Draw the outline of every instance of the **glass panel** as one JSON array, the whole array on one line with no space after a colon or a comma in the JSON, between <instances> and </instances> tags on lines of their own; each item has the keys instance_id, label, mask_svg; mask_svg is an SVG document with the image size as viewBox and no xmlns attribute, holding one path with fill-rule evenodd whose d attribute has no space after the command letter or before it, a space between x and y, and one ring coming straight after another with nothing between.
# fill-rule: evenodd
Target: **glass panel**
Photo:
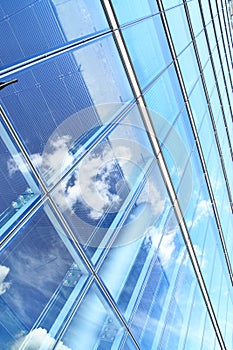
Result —
<instances>
[{"instance_id":1,"label":"glass panel","mask_svg":"<svg viewBox=\"0 0 233 350\"><path fill-rule=\"evenodd\" d=\"M192 165L190 157L194 146L195 142L189 123L187 112L186 110L179 116L169 132L169 133L165 140L164 139L162 150L173 185L177 192L180 185L182 186L179 190L179 199L180 205L183 209L184 213L188 205L191 196L193 179L192 178Z\"/></svg>"},{"instance_id":2,"label":"glass panel","mask_svg":"<svg viewBox=\"0 0 233 350\"><path fill-rule=\"evenodd\" d=\"M196 57L194 50L193 45L191 44L184 50L178 58L179 63L183 78L186 90L188 94L189 95L192 89L200 74L200 73L197 62ZM192 67L192 69L189 68Z\"/></svg>"},{"instance_id":3,"label":"glass panel","mask_svg":"<svg viewBox=\"0 0 233 350\"><path fill-rule=\"evenodd\" d=\"M123 35L137 75L137 77L142 88L143 88L153 80L172 60L164 29L159 15L157 15L152 18L140 22L123 30Z\"/></svg>"},{"instance_id":4,"label":"glass panel","mask_svg":"<svg viewBox=\"0 0 233 350\"><path fill-rule=\"evenodd\" d=\"M66 177L60 186L54 193L53 197L70 225L76 237L83 246L87 254L92 260L93 264L97 262L104 249L112 238L117 227L122 225L122 221L135 199L134 198L137 194L145 180L154 160L154 155L150 145L147 133L140 118L138 108L134 107L121 122L114 125L114 129L99 143L89 153L78 165L71 174ZM137 210L141 211L140 206Z\"/></svg>"},{"instance_id":5,"label":"glass panel","mask_svg":"<svg viewBox=\"0 0 233 350\"><path fill-rule=\"evenodd\" d=\"M117 318L114 314L105 297L95 284L89 289L89 290L82 301L69 324L67 329L62 337L61 343L65 345L70 350L76 350L77 348L91 350L117 349L121 348L121 343L125 333L124 329ZM134 349L131 346L130 349Z\"/></svg>"},{"instance_id":6,"label":"glass panel","mask_svg":"<svg viewBox=\"0 0 233 350\"><path fill-rule=\"evenodd\" d=\"M203 11L205 22L205 24L208 24L211 20L211 16L210 12L209 3L208 1L203 1L201 4L201 6Z\"/></svg>"},{"instance_id":7,"label":"glass panel","mask_svg":"<svg viewBox=\"0 0 233 350\"><path fill-rule=\"evenodd\" d=\"M173 65L168 69L167 69L144 95L145 101L151 115L152 121L158 137L161 143L171 127L173 122L183 107L184 106L184 102L179 83L174 66Z\"/></svg>"},{"instance_id":8,"label":"glass panel","mask_svg":"<svg viewBox=\"0 0 233 350\"><path fill-rule=\"evenodd\" d=\"M122 24L136 20L143 17L149 16L158 12L158 7L155 1L151 0L141 1L143 0L135 0L132 4L132 0L126 0L123 2L120 0L114 0L112 1L119 23Z\"/></svg>"},{"instance_id":9,"label":"glass panel","mask_svg":"<svg viewBox=\"0 0 233 350\"><path fill-rule=\"evenodd\" d=\"M52 186L72 164L73 158L68 152L73 140L78 139L92 128L93 134L104 123L114 118L123 107L119 102L125 103L133 98L130 87L112 37L108 36L91 44L65 54L27 70L21 72L17 75L18 83L2 91L2 102L5 108L29 150L32 162L38 169L48 186Z\"/></svg>"},{"instance_id":10,"label":"glass panel","mask_svg":"<svg viewBox=\"0 0 233 350\"><path fill-rule=\"evenodd\" d=\"M204 90L201 79L199 79L199 80L192 92L189 98L189 101L191 106L194 119L197 130L199 130L203 117L208 107L206 99Z\"/></svg>"},{"instance_id":11,"label":"glass panel","mask_svg":"<svg viewBox=\"0 0 233 350\"><path fill-rule=\"evenodd\" d=\"M205 32L203 30L196 38L196 42L198 50L198 53L201 61L202 67L204 67L209 57L209 52L207 44Z\"/></svg>"},{"instance_id":12,"label":"glass panel","mask_svg":"<svg viewBox=\"0 0 233 350\"><path fill-rule=\"evenodd\" d=\"M78 297L82 289L87 278L87 271L75 250L49 206L47 203L22 229L10 243L1 251L0 258L1 284L0 302L1 306L0 325L0 332L4 331L4 340L1 336L1 342L4 342L3 349L19 349L23 342L34 346L33 341L38 342L43 342L44 336L52 340L61 329L69 311L72 307L74 302Z\"/></svg>"},{"instance_id":13,"label":"glass panel","mask_svg":"<svg viewBox=\"0 0 233 350\"><path fill-rule=\"evenodd\" d=\"M40 196L40 192L35 180L22 154L16 146L6 130L5 126L0 122L0 175L0 218L0 236L5 235L16 220L22 217L23 213L31 207Z\"/></svg>"},{"instance_id":14,"label":"glass panel","mask_svg":"<svg viewBox=\"0 0 233 350\"><path fill-rule=\"evenodd\" d=\"M19 2L15 1L5 1L1 2L1 7L2 11L0 19L1 52L0 61L3 67L42 53L55 48L59 47L72 40L87 36L108 28L108 25L102 8L99 2L87 0L75 0L65 1L59 0L45 1L23 0Z\"/></svg>"},{"instance_id":15,"label":"glass panel","mask_svg":"<svg viewBox=\"0 0 233 350\"><path fill-rule=\"evenodd\" d=\"M211 51L213 50L216 45L216 40L214 31L213 27L213 23L211 22L207 25L206 29L207 29L208 38L210 46Z\"/></svg>"},{"instance_id":16,"label":"glass panel","mask_svg":"<svg viewBox=\"0 0 233 350\"><path fill-rule=\"evenodd\" d=\"M215 76L213 71L213 67L211 61L212 60L208 60L208 61L203 70L204 78L205 78L206 86L209 96L211 96L213 89L216 83L215 80Z\"/></svg>"},{"instance_id":17,"label":"glass panel","mask_svg":"<svg viewBox=\"0 0 233 350\"><path fill-rule=\"evenodd\" d=\"M197 0L194 0L187 2L187 4L190 16L193 29L195 36L197 36L203 28L202 18L199 6L199 1Z\"/></svg>"},{"instance_id":18,"label":"glass panel","mask_svg":"<svg viewBox=\"0 0 233 350\"><path fill-rule=\"evenodd\" d=\"M121 349L124 350L133 350L138 349L134 343L133 343L132 339L128 336L126 341L124 345L123 345Z\"/></svg>"},{"instance_id":19,"label":"glass panel","mask_svg":"<svg viewBox=\"0 0 233 350\"><path fill-rule=\"evenodd\" d=\"M171 34L175 48L177 54L179 54L191 41L191 37L187 20L185 13L184 6L179 6L167 11L166 12L166 16Z\"/></svg>"}]
</instances>

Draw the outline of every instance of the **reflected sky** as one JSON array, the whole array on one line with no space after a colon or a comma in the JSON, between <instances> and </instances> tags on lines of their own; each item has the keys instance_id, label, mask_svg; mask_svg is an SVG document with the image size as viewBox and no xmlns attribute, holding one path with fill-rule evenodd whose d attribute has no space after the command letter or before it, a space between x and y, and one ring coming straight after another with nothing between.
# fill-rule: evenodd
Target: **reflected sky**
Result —
<instances>
[{"instance_id":1,"label":"reflected sky","mask_svg":"<svg viewBox=\"0 0 233 350\"><path fill-rule=\"evenodd\" d=\"M71 241L48 203L40 207L0 252L0 348L11 350L36 348L65 350L90 349L103 350L112 348L135 349L135 344L112 309L113 303L121 313L131 332L142 349L213 348L216 338L164 181L146 130L123 65L100 2L88 0L54 0L11 2L4 0L0 5L0 32L3 38L1 46L10 48L1 53L0 64L4 70L4 78L17 78L18 82L1 91L1 103L18 136L49 193L74 241ZM226 339L227 347L231 348L231 321L233 310L230 289L230 282L213 209L192 130L162 22L154 2L148 1L121 4L116 0L113 3L121 24L132 21L122 31L141 89L146 89L145 100L178 199L220 328ZM6 234L12 225L9 220L17 221L31 209L40 193L23 156L1 122L0 127L0 186L0 223ZM198 129L218 208L224 231L231 230L232 222L228 205L224 200L227 191L222 171L218 171L220 159L211 135L213 130L204 130L210 125L205 119L210 117L199 69L190 70L190 62L197 59L190 45L178 58L196 125ZM177 0L163 2L177 54L190 43L190 36L183 35L187 30L184 7ZM206 63L209 57L204 34L198 17L198 1L187 1L206 81L213 78ZM7 76L8 64L22 64L25 59L30 59L31 65ZM87 287L89 272L78 251L101 280ZM219 117L217 125L224 139L224 126L218 113L219 105L214 89L211 102ZM216 48L212 53L216 69L221 67ZM218 74L220 88L224 88L223 74ZM52 53L39 63L37 55ZM206 21L209 15L209 3L204 6ZM222 142L224 154L229 156L227 145ZM73 44L63 53L57 51ZM228 247L233 247L228 233ZM150 16L142 21L136 21L143 16ZM207 30L212 37L212 24ZM97 285L103 283L100 290Z\"/></svg>"}]
</instances>

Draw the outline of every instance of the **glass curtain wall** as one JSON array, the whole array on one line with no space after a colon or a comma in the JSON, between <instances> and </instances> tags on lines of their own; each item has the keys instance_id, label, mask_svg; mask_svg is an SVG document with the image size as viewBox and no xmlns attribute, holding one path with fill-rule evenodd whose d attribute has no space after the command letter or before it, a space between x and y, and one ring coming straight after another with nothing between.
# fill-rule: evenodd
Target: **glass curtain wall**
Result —
<instances>
[{"instance_id":1,"label":"glass curtain wall","mask_svg":"<svg viewBox=\"0 0 233 350\"><path fill-rule=\"evenodd\" d=\"M232 209L233 150L232 97L233 76L232 67L232 31L231 8L227 0L124 0L3 0L0 4L0 104L0 348L8 350L38 349L43 350L111 350L232 349L233 294L232 290L233 222Z\"/></svg>"}]
</instances>

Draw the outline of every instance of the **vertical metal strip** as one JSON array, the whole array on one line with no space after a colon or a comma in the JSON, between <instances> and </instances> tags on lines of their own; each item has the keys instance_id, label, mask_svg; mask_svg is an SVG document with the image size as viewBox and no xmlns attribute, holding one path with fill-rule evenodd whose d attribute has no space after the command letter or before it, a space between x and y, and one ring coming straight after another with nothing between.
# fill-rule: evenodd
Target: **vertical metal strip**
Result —
<instances>
[{"instance_id":1,"label":"vertical metal strip","mask_svg":"<svg viewBox=\"0 0 233 350\"><path fill-rule=\"evenodd\" d=\"M210 299L200 268L186 225L171 179L157 139L149 113L147 111L145 102L141 92L133 66L129 56L127 50L122 34L119 27L118 22L111 3L111 0L102 0L103 5L110 25L113 31L113 33L121 58L126 69L127 75L133 89L135 97L141 109L141 113L144 124L147 129L152 134L151 141L152 146L157 157L158 162L163 177L166 184L169 195L174 208L189 255L204 299L221 348L226 350L226 348ZM168 39L174 60L175 65L178 66L176 62L176 56L169 32L164 15L161 1L157 1L161 14L162 19Z\"/></svg>"}]
</instances>

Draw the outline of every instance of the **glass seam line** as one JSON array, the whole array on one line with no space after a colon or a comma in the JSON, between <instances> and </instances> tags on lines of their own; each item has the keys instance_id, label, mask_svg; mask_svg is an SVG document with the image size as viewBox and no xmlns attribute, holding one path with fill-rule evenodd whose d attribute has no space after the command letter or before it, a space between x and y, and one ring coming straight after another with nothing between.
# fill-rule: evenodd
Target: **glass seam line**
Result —
<instances>
[{"instance_id":1,"label":"glass seam line","mask_svg":"<svg viewBox=\"0 0 233 350\"><path fill-rule=\"evenodd\" d=\"M104 285L97 274L96 270L92 266L82 249L79 244L71 229L67 223L65 219L55 203L52 198L48 194L48 200L50 203L53 209L60 220L61 223L68 236L72 241L79 253L81 257L89 268L89 271L95 279L100 288L108 301L111 305L119 318L121 322L124 326L128 333L132 338L138 350L140 350L136 340L130 330L126 322L116 306L109 295L109 294ZM64 329L66 329L68 325L64 325ZM73 312L69 319L71 320L72 318ZM61 331L63 334L63 329ZM57 340L61 339L59 337Z\"/></svg>"},{"instance_id":2,"label":"glass seam line","mask_svg":"<svg viewBox=\"0 0 233 350\"><path fill-rule=\"evenodd\" d=\"M69 43L62 46L56 49L51 50L35 57L27 59L21 62L10 67L6 67L6 68L0 71L0 79L6 78L10 75L15 74L27 68L28 68L32 67L38 63L46 62L46 61L80 47L98 39L107 36L112 33L110 29L107 30L100 33L84 39L79 39L74 42Z\"/></svg>"},{"instance_id":3,"label":"glass seam line","mask_svg":"<svg viewBox=\"0 0 233 350\"><path fill-rule=\"evenodd\" d=\"M230 78L231 86L233 86L232 77L231 77L229 65L226 47L223 35L222 23L220 19L219 8L217 2L216 3L217 13L219 24L220 30L222 34L223 41L223 45L226 57L227 64L228 68L228 73ZM227 34L226 33L227 41L227 47L228 45L229 54L232 60L232 53L230 49L230 46ZM212 4L211 6L210 0L209 0L209 4L211 15L211 17L213 17ZM215 23L214 25L214 30L215 28Z\"/></svg>"},{"instance_id":4,"label":"glass seam line","mask_svg":"<svg viewBox=\"0 0 233 350\"><path fill-rule=\"evenodd\" d=\"M160 148L159 144L153 131L151 139L152 146L157 157L159 166L167 187L168 192L176 214L191 261L205 302L214 328L221 347L222 349L227 350L212 306L198 262L195 253L179 204L177 200L175 192L162 154ZM106 15L110 23L114 33L116 42L119 50L119 53L126 68L126 72L133 88L134 94L138 101L141 108L143 121L146 127L149 131L153 130L152 122L148 113L146 110L146 105L142 96L138 82L131 62L122 36L117 23L117 19L112 8L111 0L101 0L105 9ZM158 1L159 7L161 11L161 3Z\"/></svg>"},{"instance_id":5,"label":"glass seam line","mask_svg":"<svg viewBox=\"0 0 233 350\"><path fill-rule=\"evenodd\" d=\"M229 18L228 15L228 10L226 2L225 1L225 5L222 0L220 0L221 2L220 9L222 13L222 17L224 22L224 26L229 29L228 30L230 35L230 40L229 42L229 38L228 35L226 35L228 44L229 52L232 60L231 49L230 41L232 44L232 35L231 31L232 31ZM217 0L216 1L217 8L219 8L219 6ZM227 19L225 16L224 10L225 10L227 14ZM227 33L227 29L226 30Z\"/></svg>"},{"instance_id":6,"label":"glass seam line","mask_svg":"<svg viewBox=\"0 0 233 350\"><path fill-rule=\"evenodd\" d=\"M192 116L191 108L189 104L188 97L184 85L181 72L179 66L174 47L172 39L170 34L169 29L161 0L157 1L159 7L161 11L161 16L171 51L174 60L174 64L176 69L181 88L187 107L188 113L196 142L201 161L203 168L203 170L207 180L209 180L205 164L204 159L199 140L198 136ZM206 302L206 297L209 301L210 305L206 305L209 312L212 323L216 332L216 335L219 341L220 345L222 349L226 349L225 345L216 317L214 310L212 309L212 305L206 288L204 280L202 280L204 286L201 285L201 290L203 295ZM184 219L180 222L184 227L182 231L187 235L189 240L190 240L187 228L186 227ZM230 277L232 277L231 268L227 260L228 269L230 273ZM212 192L209 181L207 181L207 185L208 189ZM195 255L191 240L190 242L192 249ZM226 258L225 249L225 244L224 245L223 249ZM196 260L199 270L200 268L197 260ZM196 277L200 283L199 276ZM181 210L180 211L180 215L182 215ZM225 241L220 240L224 243ZM201 272L200 273L203 279ZM207 295L204 294L207 293ZM216 212L216 207L215 210Z\"/></svg>"},{"instance_id":7,"label":"glass seam line","mask_svg":"<svg viewBox=\"0 0 233 350\"><path fill-rule=\"evenodd\" d=\"M229 92L227 87L226 78L225 72L224 72L222 59L219 46L219 42L217 39L217 35L214 21L213 21L213 25L217 47L219 57L222 71L224 82L226 92L228 101L228 103L232 116L232 110L230 102ZM228 70L229 79L231 87L233 86L229 68L229 66L226 52L226 48L223 35L223 32L220 20L219 21L221 34L224 51L225 53ZM207 44L209 49L209 53L211 53L209 38L207 30L206 31ZM209 0L209 4L212 20L213 20L213 14L210 2L210 0ZM227 134L228 134L228 130L226 121L225 112L224 114L224 122L227 130ZM223 106L222 99L220 96L220 92L219 90L219 95L222 108L223 110ZM203 11L202 6L200 2L200 7L202 13ZM231 150L231 154L233 154L232 151L232 147ZM228 137L229 139L229 134Z\"/></svg>"},{"instance_id":8,"label":"glass seam line","mask_svg":"<svg viewBox=\"0 0 233 350\"><path fill-rule=\"evenodd\" d=\"M229 257L227 250L225 241L221 226L221 222L219 217L217 208L211 184L208 173L203 154L201 146L196 128L194 119L192 115L191 108L188 100L188 96L187 96L182 78L180 78L180 81L183 86L183 90L186 97L185 97L187 105L189 112L190 119L195 137L197 145L206 180L213 208L217 224L222 245L223 250L225 257L232 285L233 285L233 274ZM189 11L186 7L186 4L185 6L188 20L192 37L193 37L193 32L190 19ZM195 39L194 42L194 47L196 52L199 69L201 70L200 58L199 57L196 46ZM216 138L217 145L219 148L219 141L217 137L217 134L215 134ZM208 104L210 103L208 99L208 95L206 95ZM206 86L204 81L203 87L204 85L204 89L206 89ZM220 151L219 149L220 159L221 160L222 160ZM231 208L232 210L232 201L230 201ZM225 168L222 168L224 174L224 172ZM201 77L203 80L203 77L201 73ZM215 127L214 130L216 129ZM226 184L227 186L227 181ZM229 196L229 191L228 194Z\"/></svg>"},{"instance_id":9,"label":"glass seam line","mask_svg":"<svg viewBox=\"0 0 233 350\"><path fill-rule=\"evenodd\" d=\"M232 29L229 17L229 14L226 2L225 0L225 7L223 4L222 0L221 0L222 8L222 9L224 8L226 9L227 17L228 25L230 36L231 42L233 46L232 35ZM229 42L229 39L227 35L228 46L229 45L230 56L232 57L230 48L232 47ZM223 16L225 24L226 26L226 23L224 11L223 12Z\"/></svg>"},{"instance_id":10,"label":"glass seam line","mask_svg":"<svg viewBox=\"0 0 233 350\"><path fill-rule=\"evenodd\" d=\"M233 204L232 197L225 165L225 162L223 158L221 147L218 135L218 131L216 127L208 91L204 76L200 58L195 39L193 43L197 59L198 66L200 71L204 90L211 118L212 125L215 132L215 137L217 145L223 172L226 184L229 199L231 208L233 212ZM232 155L232 149L225 114L222 101L221 94L217 78L216 70L214 64L213 58L211 52L209 40L207 30L208 29L204 28L206 39L210 57L212 67L215 79L215 81L221 105L221 109L223 113L223 118L227 136L231 157ZM220 59L221 71L223 75L225 88L227 92L225 77L219 51L218 42L217 44L218 54ZM193 34L191 21L189 12L187 9L187 15L190 28L191 35L193 38ZM200 9L202 17L202 21L204 22L203 10L200 3ZM229 102L229 106L231 110L231 107Z\"/></svg>"},{"instance_id":11,"label":"glass seam line","mask_svg":"<svg viewBox=\"0 0 233 350\"><path fill-rule=\"evenodd\" d=\"M226 259L227 265L231 280L233 286L233 275L230 261L226 246L225 240L223 234L219 217L217 208L208 173L200 143L198 135L192 115L192 112L190 112L190 118L192 120L193 128L195 131L195 135L198 147L199 147L199 153L201 154L201 158L204 171L209 191L214 211L222 244L224 253ZM213 117L207 90L204 78L202 73L201 76L207 100L212 121L213 127L216 132L216 128L213 122ZM224 176L225 177L225 167L223 167L224 163L223 162L221 149L219 147L219 140L216 133L216 141L219 151L220 159L222 164L222 168ZM197 58L199 69L201 72L201 65L199 56L195 40L193 40L193 43ZM191 23L190 18L189 10L185 7L186 8L188 21L190 28L191 35L194 37ZM229 191L228 194L230 200L231 210L232 208L232 198ZM226 180L228 178L225 178L226 184L228 190L229 183ZM189 106L189 110L191 111L190 105L187 99L187 105ZM185 94L185 87L184 92Z\"/></svg>"},{"instance_id":12,"label":"glass seam line","mask_svg":"<svg viewBox=\"0 0 233 350\"><path fill-rule=\"evenodd\" d=\"M231 83L231 86L233 86L232 75L231 76L230 66L229 59L228 61L227 48L229 51L229 55L231 58L232 60L232 53L231 51L229 42L226 43L224 38L223 33L222 20L221 22L219 11L218 12L218 17L219 25L222 36L223 46L225 54L227 65L228 69L229 79ZM211 12L212 15L212 9L210 4ZM214 23L214 27L215 29L215 25ZM232 68L232 63L231 66ZM226 35L227 37L227 34Z\"/></svg>"},{"instance_id":13,"label":"glass seam line","mask_svg":"<svg viewBox=\"0 0 233 350\"><path fill-rule=\"evenodd\" d=\"M218 82L217 75L214 63L210 45L207 29L205 26L204 28L205 35L212 67L215 79L215 82L217 89L223 115L224 124L226 129L227 137L230 149L231 157L233 157L233 153L230 139L229 132L222 100L222 98ZM191 28L192 26L189 12L187 10L187 16L189 20L190 26L190 31L193 38L193 43L195 50L197 58L199 69L201 73L204 88L211 116L212 123L215 131L216 139L218 138L213 115L211 107L211 104L203 73L203 71L199 57L196 41L194 39L193 33ZM213 21L213 25L215 36L217 49L221 67L221 71L223 75L224 83L225 88L228 100L228 104L232 115L232 111L227 87L226 80L220 53L219 46L217 38L215 25ZM199 2L199 5L202 18L202 22L204 23L204 17L201 2ZM231 193L229 184L228 180L226 180L229 193ZM218 147L220 156L222 158L221 146ZM232 197L230 194L230 201L232 210L233 210L232 201ZM220 145L219 141L216 140L218 145ZM212 9L211 11L211 17L212 15ZM225 179L227 176L225 173ZM225 164L224 167L225 170ZM222 34L222 29L221 32ZM224 47L225 49L225 44ZM231 83L231 78L230 81Z\"/></svg>"}]
</instances>

